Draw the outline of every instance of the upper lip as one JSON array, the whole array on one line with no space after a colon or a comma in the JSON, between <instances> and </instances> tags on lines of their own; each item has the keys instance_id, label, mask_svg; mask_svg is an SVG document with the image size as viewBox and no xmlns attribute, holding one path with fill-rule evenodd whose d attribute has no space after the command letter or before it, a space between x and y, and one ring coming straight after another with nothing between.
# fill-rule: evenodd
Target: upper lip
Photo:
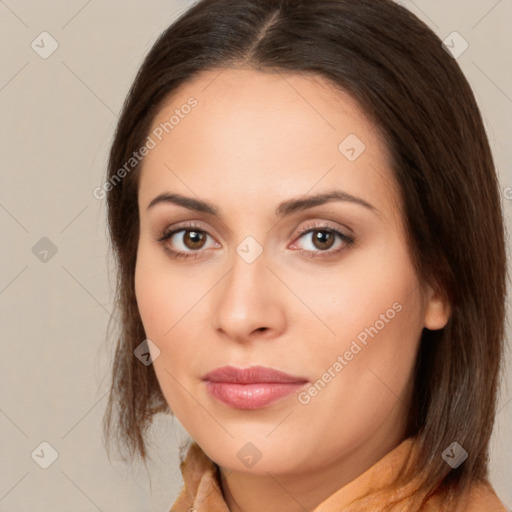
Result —
<instances>
[{"instance_id":1,"label":"upper lip","mask_svg":"<svg viewBox=\"0 0 512 512\"><path fill-rule=\"evenodd\" d=\"M261 366L252 366L248 368L238 368L230 366L225 366L216 369L204 375L203 379L212 382L232 383L239 384L266 383L304 383L308 380L302 377L293 376L278 370L272 368Z\"/></svg>"}]
</instances>

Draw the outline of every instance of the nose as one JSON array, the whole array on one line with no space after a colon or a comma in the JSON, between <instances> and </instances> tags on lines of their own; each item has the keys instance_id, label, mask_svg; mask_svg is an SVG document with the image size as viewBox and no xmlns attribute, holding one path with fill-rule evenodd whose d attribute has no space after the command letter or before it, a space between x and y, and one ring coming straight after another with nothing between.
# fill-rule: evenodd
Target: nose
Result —
<instances>
[{"instance_id":1,"label":"nose","mask_svg":"<svg viewBox=\"0 0 512 512\"><path fill-rule=\"evenodd\" d=\"M270 339L278 336L284 331L286 323L285 306L285 288L270 268L272 264L268 261L267 254L264 250L257 259L249 263L234 251L231 268L218 285L212 301L212 316L214 329L226 337L239 343L243 343L257 339Z\"/></svg>"}]
</instances>

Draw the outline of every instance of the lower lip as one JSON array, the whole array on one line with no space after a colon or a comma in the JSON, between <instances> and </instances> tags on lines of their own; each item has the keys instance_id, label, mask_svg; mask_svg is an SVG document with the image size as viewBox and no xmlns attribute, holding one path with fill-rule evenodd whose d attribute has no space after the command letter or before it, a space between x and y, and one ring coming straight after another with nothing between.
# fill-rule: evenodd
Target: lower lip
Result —
<instances>
[{"instance_id":1,"label":"lower lip","mask_svg":"<svg viewBox=\"0 0 512 512\"><path fill-rule=\"evenodd\" d=\"M222 402L234 408L241 409L256 409L261 408L282 398L289 395L303 387L306 383L265 383L243 384L216 382L206 381L208 391L216 398Z\"/></svg>"}]
</instances>

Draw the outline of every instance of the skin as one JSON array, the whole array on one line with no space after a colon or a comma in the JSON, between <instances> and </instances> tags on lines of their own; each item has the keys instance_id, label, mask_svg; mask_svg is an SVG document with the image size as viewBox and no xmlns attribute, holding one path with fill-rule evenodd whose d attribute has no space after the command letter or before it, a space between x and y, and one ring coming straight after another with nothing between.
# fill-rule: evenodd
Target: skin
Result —
<instances>
[{"instance_id":1,"label":"skin","mask_svg":"<svg viewBox=\"0 0 512 512\"><path fill-rule=\"evenodd\" d=\"M173 128L143 160L139 186L140 235L135 280L137 300L146 335L161 350L153 365L168 405L190 435L221 469L223 493L231 511L309 511L378 461L406 437L405 420L410 401L413 368L422 329L441 329L450 317L449 305L425 282L421 286L407 250L400 197L391 170L389 153L376 127L348 94L333 88L320 77L229 68L204 72L186 84L166 103L154 120L153 128L164 122L193 95L199 104ZM316 382L364 330L373 325L396 303L402 308L307 404L300 403L295 393L258 410L237 410L218 401L207 391L202 375L227 364L242 368L255 365L267 366ZM351 201L331 201L278 218L274 212L281 202L337 189L372 204L373 210ZM162 193L177 193L211 203L218 209L219 217L162 201L148 209L150 202ZM183 230L164 242L157 242L164 232L184 221L193 221L206 233L202 242ZM326 236L325 225L355 239L351 245L336 236L332 243L315 243L312 233L300 235L302 229L315 227ZM355 134L367 148L352 162L338 148L348 134ZM256 260L248 264L235 250L250 235L264 250ZM249 441L262 453L261 459L248 469L236 454ZM166 246L198 257L173 259L165 250Z\"/></svg>"}]
</instances>

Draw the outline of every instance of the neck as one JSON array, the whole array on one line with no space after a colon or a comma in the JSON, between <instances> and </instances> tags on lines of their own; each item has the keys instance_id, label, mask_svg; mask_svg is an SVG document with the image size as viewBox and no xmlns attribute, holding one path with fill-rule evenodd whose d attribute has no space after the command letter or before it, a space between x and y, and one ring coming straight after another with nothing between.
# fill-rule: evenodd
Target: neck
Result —
<instances>
[{"instance_id":1,"label":"neck","mask_svg":"<svg viewBox=\"0 0 512 512\"><path fill-rule=\"evenodd\" d=\"M406 437L398 428L394 435L385 437L386 442L378 435L349 453L333 461L330 465L305 473L283 474L263 476L230 471L220 467L221 486L225 500L231 512L259 512L263 510L271 512L310 512L338 490L351 482L363 473L395 447Z\"/></svg>"}]
</instances>

